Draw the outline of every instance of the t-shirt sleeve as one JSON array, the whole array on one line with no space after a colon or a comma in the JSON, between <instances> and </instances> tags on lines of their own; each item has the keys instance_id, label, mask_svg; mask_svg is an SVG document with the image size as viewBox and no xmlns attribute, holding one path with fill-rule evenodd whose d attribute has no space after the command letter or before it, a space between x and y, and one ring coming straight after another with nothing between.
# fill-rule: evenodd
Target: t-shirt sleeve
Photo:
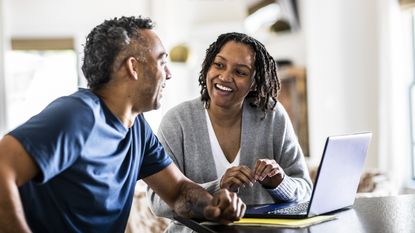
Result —
<instances>
[{"instance_id":1,"label":"t-shirt sleeve","mask_svg":"<svg viewBox=\"0 0 415 233\"><path fill-rule=\"evenodd\" d=\"M34 181L40 183L44 183L63 171L72 164L77 159L88 136L90 130L86 128L92 127L93 121L91 110L79 100L68 97L61 97L50 104L42 111L31 118L26 122L9 133L12 136L18 140L37 165L41 173L35 177Z\"/></svg>"},{"instance_id":2,"label":"t-shirt sleeve","mask_svg":"<svg viewBox=\"0 0 415 233\"><path fill-rule=\"evenodd\" d=\"M146 177L154 174L162 170L171 164L172 160L168 154L167 154L162 145L154 134L150 127L141 114L140 116L144 126L145 143L145 147L144 156L142 164L139 175L139 179L142 179Z\"/></svg>"}]
</instances>

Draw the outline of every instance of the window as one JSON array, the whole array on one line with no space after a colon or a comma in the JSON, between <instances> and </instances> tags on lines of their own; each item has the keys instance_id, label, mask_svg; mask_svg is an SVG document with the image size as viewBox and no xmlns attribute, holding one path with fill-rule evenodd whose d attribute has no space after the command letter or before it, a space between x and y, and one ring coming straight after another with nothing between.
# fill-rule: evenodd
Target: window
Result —
<instances>
[{"instance_id":1,"label":"window","mask_svg":"<svg viewBox=\"0 0 415 233\"><path fill-rule=\"evenodd\" d=\"M6 68L6 81L5 85L6 99L6 131L14 128L42 110L48 104L58 97L70 94L77 90L78 85L77 62L77 57L73 47L73 43L72 39L45 39L25 40L17 39L12 41L12 50L7 52L5 64Z\"/></svg>"}]
</instances>

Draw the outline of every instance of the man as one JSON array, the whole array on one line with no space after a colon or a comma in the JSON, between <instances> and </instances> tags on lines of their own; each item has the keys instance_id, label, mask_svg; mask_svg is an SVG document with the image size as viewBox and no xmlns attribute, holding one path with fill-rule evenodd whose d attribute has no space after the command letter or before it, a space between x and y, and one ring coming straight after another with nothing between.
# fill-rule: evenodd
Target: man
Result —
<instances>
[{"instance_id":1,"label":"man","mask_svg":"<svg viewBox=\"0 0 415 233\"><path fill-rule=\"evenodd\" d=\"M0 232L123 232L126 224L131 205L135 184L138 179L143 179L178 214L185 217L202 218L226 223L240 218L245 212L245 205L235 194L222 190L213 196L184 176L171 161L145 120L142 113L159 107L162 93L166 80L172 77L166 63L167 55L161 41L152 29L153 25L150 19L130 17L122 17L106 21L94 28L87 38L84 50L84 60L82 68L90 89L82 89L69 96L59 98L46 107L43 111L12 131L0 141Z\"/></svg>"}]
</instances>

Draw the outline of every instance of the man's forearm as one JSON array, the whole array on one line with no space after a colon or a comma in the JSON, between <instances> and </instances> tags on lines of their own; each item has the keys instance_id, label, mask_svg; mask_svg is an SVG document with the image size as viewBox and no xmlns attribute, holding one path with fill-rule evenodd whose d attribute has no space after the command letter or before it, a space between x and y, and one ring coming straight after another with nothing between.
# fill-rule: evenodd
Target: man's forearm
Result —
<instances>
[{"instance_id":1,"label":"man's forearm","mask_svg":"<svg viewBox=\"0 0 415 233\"><path fill-rule=\"evenodd\" d=\"M184 217L193 218L197 218L201 219L205 217L203 213L205 207L209 204L213 197L204 189L202 187L190 182L185 182L187 183L182 184L180 188L180 196L177 200L174 205L174 211L178 214Z\"/></svg>"},{"instance_id":2,"label":"man's forearm","mask_svg":"<svg viewBox=\"0 0 415 233\"><path fill-rule=\"evenodd\" d=\"M31 231L25 219L24 214L23 208L17 186L13 182L9 182L2 180L0 182L0 233L30 233Z\"/></svg>"},{"instance_id":3,"label":"man's forearm","mask_svg":"<svg viewBox=\"0 0 415 233\"><path fill-rule=\"evenodd\" d=\"M225 189L222 189L216 192L212 195L202 187L185 177L175 165L171 164L166 168L159 172L150 176L144 178L144 181L179 215L183 217L192 218L205 219L213 221L217 221L225 224L234 221L239 220L244 214L246 207L242 200L234 193L232 193Z\"/></svg>"}]
</instances>

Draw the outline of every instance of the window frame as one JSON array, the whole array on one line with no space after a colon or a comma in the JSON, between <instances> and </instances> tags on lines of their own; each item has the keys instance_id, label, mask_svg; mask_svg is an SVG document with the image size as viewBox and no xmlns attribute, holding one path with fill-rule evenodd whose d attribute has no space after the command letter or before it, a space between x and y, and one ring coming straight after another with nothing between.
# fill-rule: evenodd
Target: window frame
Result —
<instances>
[{"instance_id":1,"label":"window frame","mask_svg":"<svg viewBox=\"0 0 415 233\"><path fill-rule=\"evenodd\" d=\"M411 17L411 24L412 46L412 67L413 79L410 85L409 86L408 92L409 104L409 118L411 141L410 147L411 155L411 175L412 181L415 181L415 128L414 130L415 124L415 10L412 10Z\"/></svg>"}]
</instances>

